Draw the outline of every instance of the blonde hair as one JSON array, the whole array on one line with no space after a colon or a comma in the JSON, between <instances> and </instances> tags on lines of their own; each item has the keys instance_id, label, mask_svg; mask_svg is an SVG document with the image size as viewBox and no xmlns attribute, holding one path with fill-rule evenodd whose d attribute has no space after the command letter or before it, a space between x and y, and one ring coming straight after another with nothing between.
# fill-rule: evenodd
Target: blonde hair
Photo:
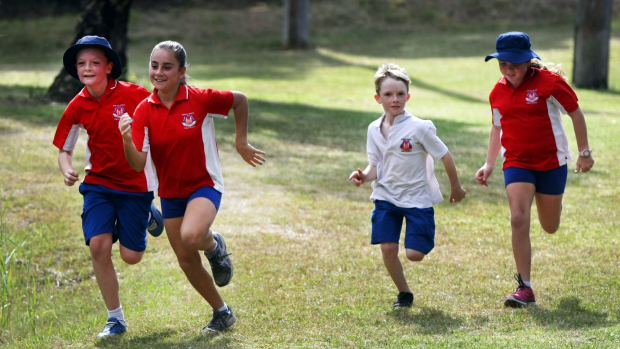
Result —
<instances>
[{"instance_id":1,"label":"blonde hair","mask_svg":"<svg viewBox=\"0 0 620 349\"><path fill-rule=\"evenodd\" d=\"M383 63L378 69L374 77L375 89L378 96L380 93L380 88L383 81L388 77L397 80L401 81L406 84L407 92L409 92L409 85L411 81L406 70L402 68L396 64L392 63Z\"/></svg>"},{"instance_id":2,"label":"blonde hair","mask_svg":"<svg viewBox=\"0 0 620 349\"><path fill-rule=\"evenodd\" d=\"M554 63L550 62L545 62L541 60L535 58L530 61L530 66L533 67L549 71L561 77L565 80L567 80L567 78L565 74L561 68L561 64L555 65Z\"/></svg>"}]
</instances>

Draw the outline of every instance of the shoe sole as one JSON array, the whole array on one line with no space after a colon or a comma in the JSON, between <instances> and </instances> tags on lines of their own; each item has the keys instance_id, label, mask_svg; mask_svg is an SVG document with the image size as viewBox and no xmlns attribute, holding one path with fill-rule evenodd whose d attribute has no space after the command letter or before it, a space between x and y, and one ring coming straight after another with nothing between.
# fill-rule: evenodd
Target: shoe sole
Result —
<instances>
[{"instance_id":1,"label":"shoe sole","mask_svg":"<svg viewBox=\"0 0 620 349\"><path fill-rule=\"evenodd\" d=\"M213 232L213 237L219 236L218 243L222 245L223 246L223 250L227 252L227 246L224 237L219 233ZM233 275L233 270L234 268L231 260L231 265L230 277L224 282L220 284L216 282L215 282L217 286L222 287L223 287L229 284L232 279Z\"/></svg>"},{"instance_id":2,"label":"shoe sole","mask_svg":"<svg viewBox=\"0 0 620 349\"><path fill-rule=\"evenodd\" d=\"M505 307L517 308L521 308L531 306L536 306L536 302L535 301L531 302L526 302L520 301L514 298L506 298L504 302Z\"/></svg>"}]
</instances>

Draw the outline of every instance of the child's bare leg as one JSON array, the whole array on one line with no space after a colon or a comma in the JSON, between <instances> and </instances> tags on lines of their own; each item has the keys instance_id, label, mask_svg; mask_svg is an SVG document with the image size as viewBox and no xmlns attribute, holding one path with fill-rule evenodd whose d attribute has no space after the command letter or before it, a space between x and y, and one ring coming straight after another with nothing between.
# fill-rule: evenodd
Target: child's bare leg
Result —
<instances>
[{"instance_id":1,"label":"child's bare leg","mask_svg":"<svg viewBox=\"0 0 620 349\"><path fill-rule=\"evenodd\" d=\"M165 219L165 227L169 241L175 253L181 268L192 285L197 291L209 304L212 308L217 309L222 308L225 303L218 291L215 285L212 277L202 264L202 259L200 251L187 246L181 237L181 227L185 218L180 216L179 218Z\"/></svg>"},{"instance_id":2,"label":"child's bare leg","mask_svg":"<svg viewBox=\"0 0 620 349\"><path fill-rule=\"evenodd\" d=\"M128 264L132 265L136 264L140 262L145 252L146 251L137 252L125 247L121 244L119 244L120 254L123 261Z\"/></svg>"},{"instance_id":3,"label":"child's bare leg","mask_svg":"<svg viewBox=\"0 0 620 349\"><path fill-rule=\"evenodd\" d=\"M94 236L90 240L89 245L92 263L98 285L108 310L118 309L120 307L119 290L119 286L118 281L111 257L112 241L112 233L105 233Z\"/></svg>"},{"instance_id":4,"label":"child's bare leg","mask_svg":"<svg viewBox=\"0 0 620 349\"><path fill-rule=\"evenodd\" d=\"M402 265L398 257L399 247L398 243L388 242L381 242L381 249L385 266L389 273L399 292L411 292L411 291L407 283Z\"/></svg>"},{"instance_id":5,"label":"child's bare leg","mask_svg":"<svg viewBox=\"0 0 620 349\"><path fill-rule=\"evenodd\" d=\"M419 251L411 249L406 249L406 255L409 260L412 261L416 262L417 261L422 261L425 256L425 254Z\"/></svg>"},{"instance_id":6,"label":"child's bare leg","mask_svg":"<svg viewBox=\"0 0 620 349\"><path fill-rule=\"evenodd\" d=\"M531 272L531 255L530 224L531 208L534 198L535 188L532 183L515 182L508 185L506 190L510 208L512 235L512 244L513 252L517 268L517 273L521 274L523 280L529 281Z\"/></svg>"},{"instance_id":7,"label":"child's bare leg","mask_svg":"<svg viewBox=\"0 0 620 349\"><path fill-rule=\"evenodd\" d=\"M542 227L547 233L554 234L559 228L562 209L562 202L563 194L557 195L549 195L537 193L535 195L539 219Z\"/></svg>"}]
</instances>

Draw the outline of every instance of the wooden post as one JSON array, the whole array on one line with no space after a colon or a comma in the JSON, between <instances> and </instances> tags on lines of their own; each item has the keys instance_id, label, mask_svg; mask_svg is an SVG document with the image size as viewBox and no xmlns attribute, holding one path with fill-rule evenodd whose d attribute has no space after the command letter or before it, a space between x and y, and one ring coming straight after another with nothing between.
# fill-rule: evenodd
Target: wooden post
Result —
<instances>
[{"instance_id":1,"label":"wooden post","mask_svg":"<svg viewBox=\"0 0 620 349\"><path fill-rule=\"evenodd\" d=\"M575 36L573 74L573 84L577 87L591 89L608 89L609 57L611 30L612 0L580 0L577 16L577 21L575 29Z\"/></svg>"},{"instance_id":2,"label":"wooden post","mask_svg":"<svg viewBox=\"0 0 620 349\"><path fill-rule=\"evenodd\" d=\"M309 29L309 17L310 7L309 0L284 0L284 12L283 35L283 46L288 49L305 49L310 46Z\"/></svg>"}]
</instances>

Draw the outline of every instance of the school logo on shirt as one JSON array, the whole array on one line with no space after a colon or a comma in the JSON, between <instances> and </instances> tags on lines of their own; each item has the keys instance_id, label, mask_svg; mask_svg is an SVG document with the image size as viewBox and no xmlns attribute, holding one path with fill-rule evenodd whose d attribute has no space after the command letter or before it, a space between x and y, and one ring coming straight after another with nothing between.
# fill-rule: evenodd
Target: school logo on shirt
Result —
<instances>
[{"instance_id":1,"label":"school logo on shirt","mask_svg":"<svg viewBox=\"0 0 620 349\"><path fill-rule=\"evenodd\" d=\"M526 97L526 102L529 104L533 104L537 102L538 100L538 95L536 91L537 90L527 90Z\"/></svg>"},{"instance_id":2,"label":"school logo on shirt","mask_svg":"<svg viewBox=\"0 0 620 349\"><path fill-rule=\"evenodd\" d=\"M410 152L412 149L411 139L402 139L402 143L401 143L400 147L403 152Z\"/></svg>"},{"instance_id":3,"label":"school logo on shirt","mask_svg":"<svg viewBox=\"0 0 620 349\"><path fill-rule=\"evenodd\" d=\"M182 123L185 128L192 128L194 127L196 123L196 119L194 118L193 113L189 113L185 114L182 114Z\"/></svg>"},{"instance_id":4,"label":"school logo on shirt","mask_svg":"<svg viewBox=\"0 0 620 349\"><path fill-rule=\"evenodd\" d=\"M120 119L126 112L124 105L114 105L113 115L116 119Z\"/></svg>"}]
</instances>

